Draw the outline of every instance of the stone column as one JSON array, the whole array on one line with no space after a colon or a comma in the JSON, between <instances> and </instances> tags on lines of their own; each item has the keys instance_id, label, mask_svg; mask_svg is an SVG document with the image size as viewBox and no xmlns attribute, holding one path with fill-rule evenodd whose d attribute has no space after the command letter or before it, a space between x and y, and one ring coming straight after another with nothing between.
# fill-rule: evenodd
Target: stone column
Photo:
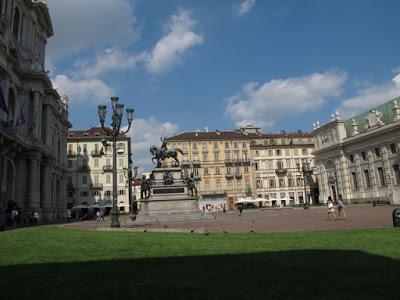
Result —
<instances>
[{"instance_id":1,"label":"stone column","mask_svg":"<svg viewBox=\"0 0 400 300\"><path fill-rule=\"evenodd\" d=\"M50 104L45 106L46 116L46 125L45 123L46 129L46 136L45 143L50 149L51 147L51 134L53 125L52 122L52 112Z\"/></svg>"},{"instance_id":2,"label":"stone column","mask_svg":"<svg viewBox=\"0 0 400 300\"><path fill-rule=\"evenodd\" d=\"M29 173L30 178L29 195L30 193L29 206L30 208L34 208L38 209L40 205L40 185L39 187L40 181L40 174L39 161L39 157L35 156L31 156L29 165L30 171L30 175Z\"/></svg>"},{"instance_id":3,"label":"stone column","mask_svg":"<svg viewBox=\"0 0 400 300\"><path fill-rule=\"evenodd\" d=\"M43 168L44 173L42 177L44 181L45 182L41 183L43 186L43 207L46 211L47 210L51 209L51 183L50 170L50 166L48 162L45 162Z\"/></svg>"},{"instance_id":4,"label":"stone column","mask_svg":"<svg viewBox=\"0 0 400 300\"><path fill-rule=\"evenodd\" d=\"M386 184L388 190L392 189L393 184L391 180L395 180L394 177L390 176L391 172L391 165L389 159L389 153L388 146L385 146L381 148L382 150L382 159L383 163L384 177Z\"/></svg>"},{"instance_id":5,"label":"stone column","mask_svg":"<svg viewBox=\"0 0 400 300\"><path fill-rule=\"evenodd\" d=\"M27 162L26 158L20 155L16 158L15 162L16 168L15 192L15 200L22 209L26 204L26 197L28 194L27 179L28 173Z\"/></svg>"},{"instance_id":6,"label":"stone column","mask_svg":"<svg viewBox=\"0 0 400 300\"><path fill-rule=\"evenodd\" d=\"M40 93L37 91L35 91L34 94L34 108L33 115L35 127L34 129L35 135L34 135L37 140L40 141L41 137L42 115L42 101L40 97Z\"/></svg>"},{"instance_id":7,"label":"stone column","mask_svg":"<svg viewBox=\"0 0 400 300\"><path fill-rule=\"evenodd\" d=\"M338 191L339 194L342 194L343 197L350 200L352 196L351 189L350 177L349 170L347 164L347 159L345 154L343 150L340 151L339 159L339 163L340 171L339 169L341 179L342 191L340 192Z\"/></svg>"}]
</instances>

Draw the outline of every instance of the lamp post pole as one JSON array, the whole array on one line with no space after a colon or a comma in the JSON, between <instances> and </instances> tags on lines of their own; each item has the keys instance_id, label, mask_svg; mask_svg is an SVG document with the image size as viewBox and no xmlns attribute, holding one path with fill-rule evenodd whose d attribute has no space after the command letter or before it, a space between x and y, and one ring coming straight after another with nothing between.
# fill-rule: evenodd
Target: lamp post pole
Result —
<instances>
[{"instance_id":1,"label":"lamp post pole","mask_svg":"<svg viewBox=\"0 0 400 300\"><path fill-rule=\"evenodd\" d=\"M117 205L117 145L116 147L117 137L120 135L126 134L130 130L133 117L134 109L126 109L128 125L127 131L120 131L122 121L124 105L118 103L119 99L118 97L111 97L112 107L113 111L112 118L111 129L104 126L107 106L103 105L98 105L98 113L101 125L105 133L112 136L113 146L113 204L111 218L111 227L120 227L119 216L119 211Z\"/></svg>"}]
</instances>

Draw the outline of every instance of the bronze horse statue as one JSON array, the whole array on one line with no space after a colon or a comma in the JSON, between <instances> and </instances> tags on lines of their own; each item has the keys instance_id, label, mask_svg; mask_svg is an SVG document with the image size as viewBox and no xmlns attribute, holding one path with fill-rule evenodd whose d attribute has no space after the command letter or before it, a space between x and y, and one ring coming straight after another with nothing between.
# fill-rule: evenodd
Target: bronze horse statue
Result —
<instances>
[{"instance_id":1,"label":"bronze horse statue","mask_svg":"<svg viewBox=\"0 0 400 300\"><path fill-rule=\"evenodd\" d=\"M153 155L152 159L153 165L156 158L157 162L157 167L161 167L161 162L168 158L173 158L175 161L177 165L179 165L179 161L177 157L179 152L182 156L183 154L182 150L178 149L170 149L172 150L163 147L161 148L157 148L156 146L152 146L150 149L151 154Z\"/></svg>"}]
</instances>

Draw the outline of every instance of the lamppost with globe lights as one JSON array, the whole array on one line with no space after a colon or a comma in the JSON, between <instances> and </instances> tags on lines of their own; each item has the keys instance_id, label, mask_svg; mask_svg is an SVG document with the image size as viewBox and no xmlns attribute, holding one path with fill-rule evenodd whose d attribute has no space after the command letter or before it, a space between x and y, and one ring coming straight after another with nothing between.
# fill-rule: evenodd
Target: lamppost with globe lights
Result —
<instances>
[{"instance_id":1,"label":"lamppost with globe lights","mask_svg":"<svg viewBox=\"0 0 400 300\"><path fill-rule=\"evenodd\" d=\"M101 125L105 133L112 136L113 148L113 205L111 219L111 227L120 227L119 216L119 211L117 205L117 172L116 168L117 162L117 150L116 148L117 136L125 134L130 130L133 118L134 109L126 109L128 125L127 131L121 131L121 126L124 109L124 105L119 102L119 97L111 97L112 108L113 110L112 118L111 129L104 126L106 116L106 112L107 108L106 105L98 105L98 113Z\"/></svg>"},{"instance_id":2,"label":"lamppost with globe lights","mask_svg":"<svg viewBox=\"0 0 400 300\"><path fill-rule=\"evenodd\" d=\"M304 189L305 205L309 205L309 200L307 194L307 188L306 190L308 179L313 173L312 169L309 162L306 160L304 160L303 159L301 168L300 169L300 164L297 165L298 171L300 173L302 173L303 177Z\"/></svg>"}]
</instances>

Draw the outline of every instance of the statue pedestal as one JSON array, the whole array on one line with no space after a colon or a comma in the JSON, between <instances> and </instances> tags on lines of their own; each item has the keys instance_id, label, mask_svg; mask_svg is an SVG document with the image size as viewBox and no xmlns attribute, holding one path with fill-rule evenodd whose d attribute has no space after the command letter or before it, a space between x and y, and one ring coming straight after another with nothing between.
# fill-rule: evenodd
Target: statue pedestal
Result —
<instances>
[{"instance_id":1,"label":"statue pedestal","mask_svg":"<svg viewBox=\"0 0 400 300\"><path fill-rule=\"evenodd\" d=\"M191 196L187 186L183 181L181 169L180 167L172 167L170 168L155 168L152 173L153 179L151 187L151 193L149 198L140 200L140 204L141 210L137 217L136 221L128 221L126 226L138 226L148 224L153 224L162 222L173 221L198 220L205 219L214 219L214 216L207 214L203 215L201 210L199 209L198 196Z\"/></svg>"}]
</instances>

